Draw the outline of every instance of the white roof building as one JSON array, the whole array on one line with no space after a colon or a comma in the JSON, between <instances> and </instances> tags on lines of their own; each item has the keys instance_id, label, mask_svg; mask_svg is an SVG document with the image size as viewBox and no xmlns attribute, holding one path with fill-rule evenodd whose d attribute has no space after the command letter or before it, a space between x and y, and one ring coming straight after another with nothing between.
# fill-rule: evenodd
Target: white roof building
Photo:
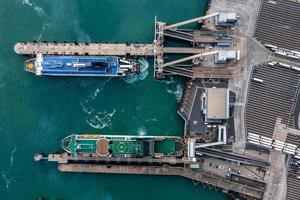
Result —
<instances>
[{"instance_id":1,"label":"white roof building","mask_svg":"<svg viewBox=\"0 0 300 200\"><path fill-rule=\"evenodd\" d=\"M207 119L228 119L229 117L229 89L227 88L208 88L207 91Z\"/></svg>"}]
</instances>

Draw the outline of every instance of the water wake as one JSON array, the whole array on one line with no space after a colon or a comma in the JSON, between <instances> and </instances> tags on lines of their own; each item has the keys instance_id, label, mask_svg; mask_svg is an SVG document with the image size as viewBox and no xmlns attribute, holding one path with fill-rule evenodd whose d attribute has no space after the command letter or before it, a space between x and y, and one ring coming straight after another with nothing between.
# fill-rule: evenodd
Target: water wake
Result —
<instances>
[{"instance_id":1,"label":"water wake","mask_svg":"<svg viewBox=\"0 0 300 200\"><path fill-rule=\"evenodd\" d=\"M31 4L29 0L23 0L22 3L22 4L26 4L30 6L33 6L32 2Z\"/></svg>"},{"instance_id":2,"label":"water wake","mask_svg":"<svg viewBox=\"0 0 300 200\"><path fill-rule=\"evenodd\" d=\"M161 83L164 83L168 85L176 83L176 81L175 81L173 76L168 76L170 77L166 77L168 78L164 80L160 80Z\"/></svg>"},{"instance_id":3,"label":"water wake","mask_svg":"<svg viewBox=\"0 0 300 200\"><path fill-rule=\"evenodd\" d=\"M77 36L77 41L80 42L91 42L91 40L90 36L81 29L80 25L78 20L73 20L74 31Z\"/></svg>"},{"instance_id":4,"label":"water wake","mask_svg":"<svg viewBox=\"0 0 300 200\"><path fill-rule=\"evenodd\" d=\"M16 180L15 179L14 177L9 177L8 174L10 172L10 168L7 169L2 171L1 170L1 175L4 181L5 181L5 185L8 192L9 192L9 185ZM10 165L8 166L12 167L13 165L14 159L14 155L17 149L16 145L13 142L13 148L11 152L10 159Z\"/></svg>"},{"instance_id":5,"label":"water wake","mask_svg":"<svg viewBox=\"0 0 300 200\"><path fill-rule=\"evenodd\" d=\"M106 85L112 78L113 77L109 78L108 78L100 88L96 88L96 90L90 95L89 96L87 99L81 100L79 102L81 106L83 111L89 115L93 113L95 109L94 108L90 108L88 104L89 104L90 100L95 100L98 95L103 91Z\"/></svg>"},{"instance_id":6,"label":"water wake","mask_svg":"<svg viewBox=\"0 0 300 200\"><path fill-rule=\"evenodd\" d=\"M149 72L148 73L149 64L146 59L142 58L141 57L138 61L140 64L140 72L139 74L128 77L123 78L124 81L130 84L131 84L138 81L139 80L143 80L147 77Z\"/></svg>"},{"instance_id":7,"label":"water wake","mask_svg":"<svg viewBox=\"0 0 300 200\"><path fill-rule=\"evenodd\" d=\"M29 1L31 0L22 0L22 4L25 5L27 5L33 8L38 15L38 16L43 17L41 16L46 16L46 13L43 8L37 5L34 1L32 2Z\"/></svg>"},{"instance_id":8,"label":"water wake","mask_svg":"<svg viewBox=\"0 0 300 200\"><path fill-rule=\"evenodd\" d=\"M5 182L7 191L9 192L9 185L14 181L15 181L14 177L9 178L6 173L5 171L1 171L1 175L3 179Z\"/></svg>"},{"instance_id":9,"label":"water wake","mask_svg":"<svg viewBox=\"0 0 300 200\"><path fill-rule=\"evenodd\" d=\"M179 102L181 99L183 91L183 89L181 85L182 84L177 84L175 89L171 89L168 87L166 87L166 89L167 93L172 94L174 94L176 98L177 101Z\"/></svg>"},{"instance_id":10,"label":"water wake","mask_svg":"<svg viewBox=\"0 0 300 200\"><path fill-rule=\"evenodd\" d=\"M142 128L138 128L138 134L139 136L143 136L147 135L147 129L144 127L140 127Z\"/></svg>"},{"instance_id":11,"label":"water wake","mask_svg":"<svg viewBox=\"0 0 300 200\"><path fill-rule=\"evenodd\" d=\"M81 106L83 111L87 114L89 115L93 113L94 111L94 109L86 106L89 106L87 105L88 101L87 100L81 101L80 99L80 102L79 102Z\"/></svg>"},{"instance_id":12,"label":"water wake","mask_svg":"<svg viewBox=\"0 0 300 200\"><path fill-rule=\"evenodd\" d=\"M10 167L12 167L14 159L14 155L16 151L16 146L17 145L13 144L13 150L11 151L10 162Z\"/></svg>"},{"instance_id":13,"label":"water wake","mask_svg":"<svg viewBox=\"0 0 300 200\"><path fill-rule=\"evenodd\" d=\"M112 118L116 112L116 111L114 108L113 111L109 113L110 112L104 111L106 112L98 112L92 116L89 117L86 121L90 126L96 129L102 129L107 127L111 127L112 123Z\"/></svg>"},{"instance_id":14,"label":"water wake","mask_svg":"<svg viewBox=\"0 0 300 200\"><path fill-rule=\"evenodd\" d=\"M97 88L94 93L91 97L92 100L93 98L93 100L97 97L100 92L101 91Z\"/></svg>"},{"instance_id":15,"label":"water wake","mask_svg":"<svg viewBox=\"0 0 300 200\"><path fill-rule=\"evenodd\" d=\"M151 118L153 119L147 119L146 122L155 122L159 121L155 118Z\"/></svg>"},{"instance_id":16,"label":"water wake","mask_svg":"<svg viewBox=\"0 0 300 200\"><path fill-rule=\"evenodd\" d=\"M34 9L39 16L45 16L46 14L44 10L42 10L44 9L39 6L34 6Z\"/></svg>"},{"instance_id":17,"label":"water wake","mask_svg":"<svg viewBox=\"0 0 300 200\"><path fill-rule=\"evenodd\" d=\"M42 30L38 37L37 36L37 41L40 41L45 31L50 27L50 23L43 23Z\"/></svg>"},{"instance_id":18,"label":"water wake","mask_svg":"<svg viewBox=\"0 0 300 200\"><path fill-rule=\"evenodd\" d=\"M87 123L92 127L96 129L102 129L107 127L111 127L112 123L112 118L116 112L116 111L114 108L112 112L104 111L100 111L102 112L97 111L89 105L90 103L90 101L94 101L101 92L102 92L106 85L112 78L108 78L100 88L96 88L94 92L87 97L86 99L82 100L79 101L80 104L82 109L88 116L86 120L86 124Z\"/></svg>"}]
</instances>

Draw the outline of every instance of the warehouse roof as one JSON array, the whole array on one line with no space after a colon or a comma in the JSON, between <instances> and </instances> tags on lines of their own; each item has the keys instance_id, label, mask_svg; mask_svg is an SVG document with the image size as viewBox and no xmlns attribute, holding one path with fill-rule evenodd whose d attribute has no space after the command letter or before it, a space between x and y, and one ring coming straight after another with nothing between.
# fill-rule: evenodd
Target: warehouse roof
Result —
<instances>
[{"instance_id":1,"label":"warehouse roof","mask_svg":"<svg viewBox=\"0 0 300 200\"><path fill-rule=\"evenodd\" d=\"M208 88L207 91L207 118L210 119L225 119L229 118L229 90L226 88Z\"/></svg>"}]
</instances>

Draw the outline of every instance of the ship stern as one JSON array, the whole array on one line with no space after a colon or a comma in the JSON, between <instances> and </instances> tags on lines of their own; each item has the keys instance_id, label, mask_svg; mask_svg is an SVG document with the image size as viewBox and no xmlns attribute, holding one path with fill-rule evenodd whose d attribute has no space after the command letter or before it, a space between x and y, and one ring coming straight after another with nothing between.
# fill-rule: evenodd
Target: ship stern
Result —
<instances>
[{"instance_id":1,"label":"ship stern","mask_svg":"<svg viewBox=\"0 0 300 200\"><path fill-rule=\"evenodd\" d=\"M132 63L134 71L135 74L139 74L141 70L140 65L140 63L136 61L132 61Z\"/></svg>"}]
</instances>

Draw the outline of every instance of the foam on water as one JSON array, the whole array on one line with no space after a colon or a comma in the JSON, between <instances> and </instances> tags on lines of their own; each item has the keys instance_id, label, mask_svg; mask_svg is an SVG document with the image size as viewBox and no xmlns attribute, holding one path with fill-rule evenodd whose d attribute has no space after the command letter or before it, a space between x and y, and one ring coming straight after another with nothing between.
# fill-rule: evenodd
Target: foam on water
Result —
<instances>
[{"instance_id":1,"label":"foam on water","mask_svg":"<svg viewBox=\"0 0 300 200\"><path fill-rule=\"evenodd\" d=\"M3 179L5 182L6 189L9 193L9 185L13 182L15 181L14 177L8 177L7 172L8 171L3 170L2 172L1 170L1 175Z\"/></svg>"},{"instance_id":2,"label":"foam on water","mask_svg":"<svg viewBox=\"0 0 300 200\"><path fill-rule=\"evenodd\" d=\"M97 96L102 92L106 85L111 79L112 78L110 78L106 80L101 87L94 89L96 90L85 99L84 100L80 100L79 102L83 111L88 115L86 121L90 126L96 129L101 129L112 126L112 118L116 112L116 111L114 108L111 112L107 111L98 111L94 108L90 106L91 101L92 101L96 100Z\"/></svg>"},{"instance_id":3,"label":"foam on water","mask_svg":"<svg viewBox=\"0 0 300 200\"><path fill-rule=\"evenodd\" d=\"M147 135L147 129L145 127L141 127L137 129L139 130L137 131L139 136L143 136Z\"/></svg>"},{"instance_id":4,"label":"foam on water","mask_svg":"<svg viewBox=\"0 0 300 200\"><path fill-rule=\"evenodd\" d=\"M178 103L180 101L182 96L183 90L182 85L179 83L171 79L170 81L166 82L167 84L165 88L167 92L167 93L175 95L175 97Z\"/></svg>"},{"instance_id":5,"label":"foam on water","mask_svg":"<svg viewBox=\"0 0 300 200\"><path fill-rule=\"evenodd\" d=\"M41 32L37 38L37 41L40 41L44 33L47 29L49 29L51 24L49 23L45 23L47 22L43 23L42 27L42 31Z\"/></svg>"},{"instance_id":6,"label":"foam on water","mask_svg":"<svg viewBox=\"0 0 300 200\"><path fill-rule=\"evenodd\" d=\"M96 110L93 108L89 107L89 104L91 100L92 100L92 101L96 99L99 94L103 91L106 85L112 78L113 77L109 78L105 81L101 87L95 89L95 91L85 99L84 100L80 100L79 102L81 106L83 111L89 115L93 113Z\"/></svg>"},{"instance_id":7,"label":"foam on water","mask_svg":"<svg viewBox=\"0 0 300 200\"><path fill-rule=\"evenodd\" d=\"M73 20L74 33L75 32L77 36L77 41L80 42L91 42L91 39L89 35L84 31L82 29L80 26L80 24L78 20Z\"/></svg>"},{"instance_id":8,"label":"foam on water","mask_svg":"<svg viewBox=\"0 0 300 200\"><path fill-rule=\"evenodd\" d=\"M26 5L32 6L33 4L29 2L31 1L27 0L23 0L22 3L24 4L28 4Z\"/></svg>"},{"instance_id":9,"label":"foam on water","mask_svg":"<svg viewBox=\"0 0 300 200\"><path fill-rule=\"evenodd\" d=\"M94 111L94 109L87 106L89 105L87 105L88 101L86 100L82 101L79 101L80 105L81 105L82 109L85 113L89 115L93 113Z\"/></svg>"},{"instance_id":10,"label":"foam on water","mask_svg":"<svg viewBox=\"0 0 300 200\"><path fill-rule=\"evenodd\" d=\"M112 112L103 111L105 112L98 112L93 115L90 115L86 121L90 126L96 129L102 129L107 127L110 128L112 124L112 118L116 112L116 111L114 108Z\"/></svg>"},{"instance_id":11,"label":"foam on water","mask_svg":"<svg viewBox=\"0 0 300 200\"><path fill-rule=\"evenodd\" d=\"M30 0L22 0L22 4L25 5L27 5L33 8L37 14L41 17L42 16L46 16L46 13L43 8L37 5L34 1L30 2Z\"/></svg>"},{"instance_id":12,"label":"foam on water","mask_svg":"<svg viewBox=\"0 0 300 200\"><path fill-rule=\"evenodd\" d=\"M42 10L44 9L39 6L34 6L34 9L39 16L45 16L46 14L44 10Z\"/></svg>"},{"instance_id":13,"label":"foam on water","mask_svg":"<svg viewBox=\"0 0 300 200\"><path fill-rule=\"evenodd\" d=\"M14 159L14 155L16 151L16 146L17 145L13 144L13 150L11 151L10 162L10 167L12 167Z\"/></svg>"},{"instance_id":14,"label":"foam on water","mask_svg":"<svg viewBox=\"0 0 300 200\"><path fill-rule=\"evenodd\" d=\"M100 92L99 88L97 88L92 96L90 96L92 100L93 99L94 100L98 95Z\"/></svg>"},{"instance_id":15,"label":"foam on water","mask_svg":"<svg viewBox=\"0 0 300 200\"><path fill-rule=\"evenodd\" d=\"M159 121L155 118L151 118L153 119L147 119L146 122L155 122Z\"/></svg>"},{"instance_id":16,"label":"foam on water","mask_svg":"<svg viewBox=\"0 0 300 200\"><path fill-rule=\"evenodd\" d=\"M9 189L10 180L6 177L6 175L4 171L1 172L2 177L4 180L6 184L6 189Z\"/></svg>"},{"instance_id":17,"label":"foam on water","mask_svg":"<svg viewBox=\"0 0 300 200\"><path fill-rule=\"evenodd\" d=\"M183 89L181 85L179 83L176 87L176 90L172 91L174 90L168 90L167 88L167 92L171 94L174 94L176 98L177 102L179 102L181 100Z\"/></svg>"},{"instance_id":18,"label":"foam on water","mask_svg":"<svg viewBox=\"0 0 300 200\"><path fill-rule=\"evenodd\" d=\"M131 84L138 81L139 80L143 80L147 77L149 72L148 73L149 64L146 59L142 58L141 57L138 61L140 64L140 73L132 76L123 78L124 81Z\"/></svg>"},{"instance_id":19,"label":"foam on water","mask_svg":"<svg viewBox=\"0 0 300 200\"><path fill-rule=\"evenodd\" d=\"M176 83L176 82L173 76L170 76L168 77L164 80L160 80L160 83L164 83L168 85L175 83Z\"/></svg>"}]
</instances>

